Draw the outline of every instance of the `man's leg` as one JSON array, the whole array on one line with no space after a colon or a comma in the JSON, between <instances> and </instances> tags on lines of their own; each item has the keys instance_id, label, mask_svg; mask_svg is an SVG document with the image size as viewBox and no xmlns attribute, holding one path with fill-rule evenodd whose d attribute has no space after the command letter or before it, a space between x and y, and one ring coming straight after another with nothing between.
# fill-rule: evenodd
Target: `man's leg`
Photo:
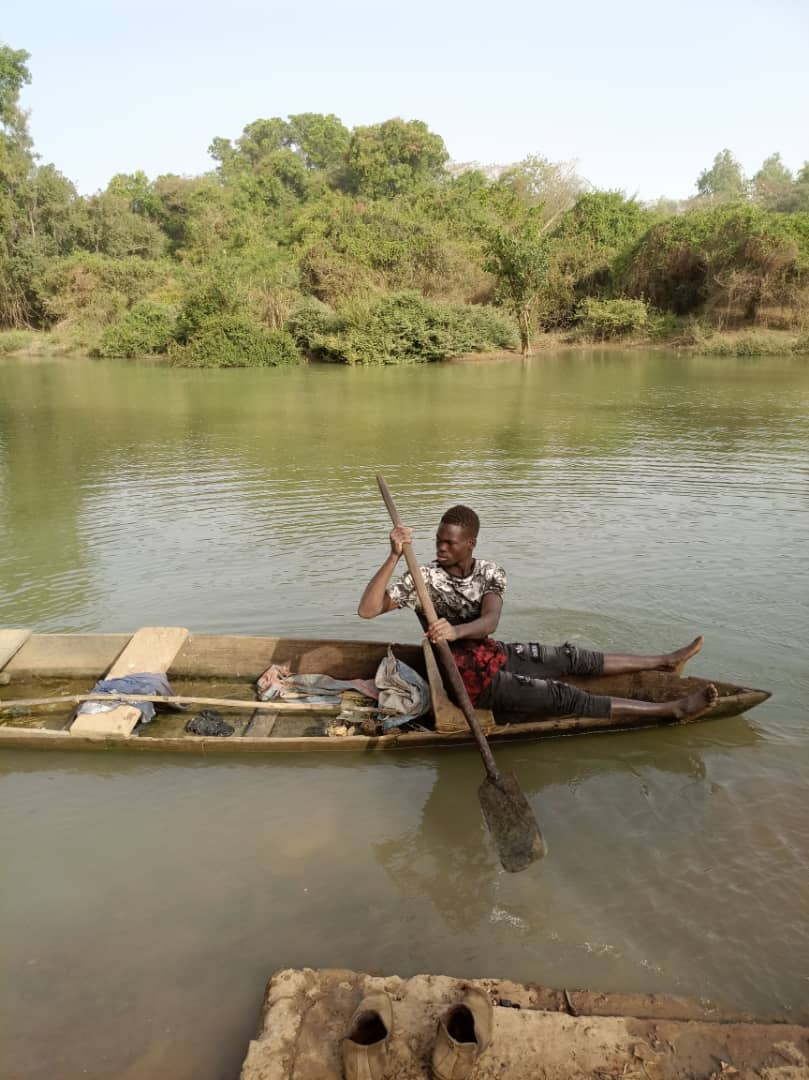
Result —
<instances>
[{"instance_id":1,"label":"man's leg","mask_svg":"<svg viewBox=\"0 0 809 1080\"><path fill-rule=\"evenodd\" d=\"M545 679L537 679L500 670L478 703L479 707L491 708L498 722L525 722L561 716L583 716L622 719L644 716L675 721L696 717L708 709L718 697L715 687L710 684L674 701L650 702L590 694L566 683Z\"/></svg>"},{"instance_id":2,"label":"man's leg","mask_svg":"<svg viewBox=\"0 0 809 1080\"><path fill-rule=\"evenodd\" d=\"M686 661L698 653L703 646L703 636L698 636L690 644L670 653L650 655L603 653L567 643L560 646L546 646L535 642L503 644L507 657L506 671L540 679L562 679L568 675L589 676L624 674L647 670L664 670L679 673Z\"/></svg>"},{"instance_id":3,"label":"man's leg","mask_svg":"<svg viewBox=\"0 0 809 1080\"><path fill-rule=\"evenodd\" d=\"M686 661L695 655L701 650L704 640L701 634L689 644L680 649L667 654L645 655L610 653L604 654L602 674L606 675L630 673L645 670L664 670L679 673Z\"/></svg>"}]
</instances>

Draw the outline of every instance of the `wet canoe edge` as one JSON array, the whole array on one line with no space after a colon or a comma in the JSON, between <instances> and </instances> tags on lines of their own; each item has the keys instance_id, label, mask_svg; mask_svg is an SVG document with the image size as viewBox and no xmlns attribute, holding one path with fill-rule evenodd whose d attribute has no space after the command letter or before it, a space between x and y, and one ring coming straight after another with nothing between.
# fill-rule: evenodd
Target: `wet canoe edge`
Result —
<instances>
[{"instance_id":1,"label":"wet canoe edge","mask_svg":"<svg viewBox=\"0 0 809 1080\"><path fill-rule=\"evenodd\" d=\"M0 748L67 750L115 750L231 754L235 753L334 752L370 753L394 750L455 747L475 742L469 731L450 732L414 731L371 737L358 735L343 737L317 736L252 738L248 736L209 737L186 734L181 737L159 737L137 734L126 736L104 735L71 735L69 731L0 726ZM591 718L565 717L552 720L498 726L486 732L489 742L533 741L577 735L617 733L661 727L676 727L739 714L767 699L769 695L764 691L746 690L718 702L717 707L693 721L673 724L646 719L641 723L629 724L625 721L599 721Z\"/></svg>"}]
</instances>

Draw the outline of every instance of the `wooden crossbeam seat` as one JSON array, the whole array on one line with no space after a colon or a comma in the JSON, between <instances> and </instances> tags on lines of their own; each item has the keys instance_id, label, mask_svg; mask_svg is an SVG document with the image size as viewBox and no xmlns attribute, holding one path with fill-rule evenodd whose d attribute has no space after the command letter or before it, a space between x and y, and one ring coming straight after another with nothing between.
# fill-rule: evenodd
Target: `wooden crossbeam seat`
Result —
<instances>
[{"instance_id":1,"label":"wooden crossbeam seat","mask_svg":"<svg viewBox=\"0 0 809 1080\"><path fill-rule=\"evenodd\" d=\"M189 635L188 629L176 627L145 627L137 631L105 675L105 679L113 679L141 673L166 673ZM140 709L125 703L107 711L98 713L79 713L69 728L72 735L131 735L141 716Z\"/></svg>"}]
</instances>

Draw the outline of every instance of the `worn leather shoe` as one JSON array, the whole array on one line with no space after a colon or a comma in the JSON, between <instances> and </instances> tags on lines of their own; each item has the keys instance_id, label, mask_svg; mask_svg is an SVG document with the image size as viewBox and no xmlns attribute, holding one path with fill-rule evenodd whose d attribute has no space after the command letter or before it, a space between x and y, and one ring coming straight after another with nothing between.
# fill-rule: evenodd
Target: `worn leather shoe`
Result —
<instances>
[{"instance_id":1,"label":"worn leather shoe","mask_svg":"<svg viewBox=\"0 0 809 1080\"><path fill-rule=\"evenodd\" d=\"M393 1031L393 1013L391 999L386 992L378 992L363 999L351 1018L349 1032L341 1045L345 1080L384 1080L389 1074L389 1041Z\"/></svg>"},{"instance_id":2,"label":"worn leather shoe","mask_svg":"<svg viewBox=\"0 0 809 1080\"><path fill-rule=\"evenodd\" d=\"M492 1024L492 1006L489 998L482 990L470 987L465 992L460 1002L452 1006L439 1020L432 1055L432 1068L434 1080L466 1080L473 1075L473 1071L478 1059L491 1042Z\"/></svg>"}]
</instances>

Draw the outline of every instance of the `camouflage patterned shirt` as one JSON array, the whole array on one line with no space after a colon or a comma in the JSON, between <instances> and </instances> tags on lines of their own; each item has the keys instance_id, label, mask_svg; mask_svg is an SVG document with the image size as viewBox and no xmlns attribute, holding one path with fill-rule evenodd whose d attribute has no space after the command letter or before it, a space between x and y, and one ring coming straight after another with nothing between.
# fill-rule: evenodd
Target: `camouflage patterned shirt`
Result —
<instances>
[{"instance_id":1,"label":"camouflage patterned shirt","mask_svg":"<svg viewBox=\"0 0 809 1080\"><path fill-rule=\"evenodd\" d=\"M420 567L430 597L435 607L438 618L444 618L453 625L471 622L480 617L483 596L490 592L503 597L507 583L506 571L491 561L475 559L470 574L465 577L453 577L436 562ZM421 609L412 575L408 571L396 582L388 587L387 592L398 607L410 607L417 611L423 622Z\"/></svg>"}]
</instances>

